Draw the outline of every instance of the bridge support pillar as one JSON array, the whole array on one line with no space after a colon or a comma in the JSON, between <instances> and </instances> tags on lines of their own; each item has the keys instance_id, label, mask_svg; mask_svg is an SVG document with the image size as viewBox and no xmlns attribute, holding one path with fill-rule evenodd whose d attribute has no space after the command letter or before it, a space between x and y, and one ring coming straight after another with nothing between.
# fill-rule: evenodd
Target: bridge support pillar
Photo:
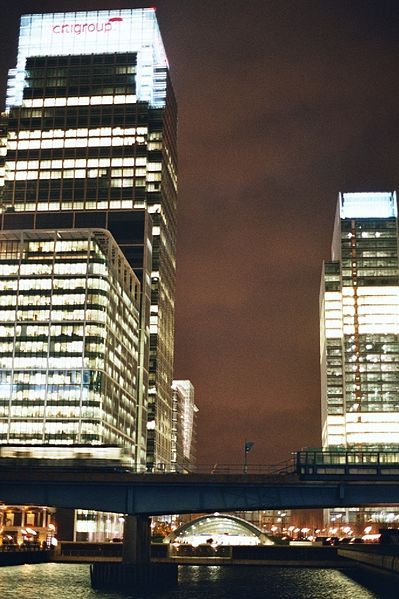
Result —
<instances>
[{"instance_id":1,"label":"bridge support pillar","mask_svg":"<svg viewBox=\"0 0 399 599\"><path fill-rule=\"evenodd\" d=\"M138 515L136 516L128 515L125 517L122 559L123 563L147 563L150 561L151 539L150 518L144 515Z\"/></svg>"},{"instance_id":2,"label":"bridge support pillar","mask_svg":"<svg viewBox=\"0 0 399 599\"><path fill-rule=\"evenodd\" d=\"M151 539L150 518L142 515L134 516L127 515L125 519L123 548L122 555L122 562L97 562L91 565L90 572L92 588L120 590L129 592L164 589L177 584L177 563L151 563L150 559L151 545Z\"/></svg>"}]
</instances>

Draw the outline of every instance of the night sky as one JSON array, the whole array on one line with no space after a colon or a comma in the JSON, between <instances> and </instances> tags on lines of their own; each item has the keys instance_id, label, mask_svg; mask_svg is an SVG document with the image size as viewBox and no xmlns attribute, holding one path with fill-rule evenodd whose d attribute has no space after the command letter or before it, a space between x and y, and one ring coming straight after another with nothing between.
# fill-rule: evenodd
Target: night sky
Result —
<instances>
[{"instance_id":1,"label":"night sky","mask_svg":"<svg viewBox=\"0 0 399 599\"><path fill-rule=\"evenodd\" d=\"M328 260L338 191L388 191L399 188L399 3L380 0L159 0L155 2L179 107L179 193L175 378L188 378L194 383L199 410L198 463L241 463L244 438L256 442L249 456L249 463L272 463L285 459L299 447L320 445L320 397L318 300L322 260ZM14 66L19 15L26 13L152 6L149 2L102 0L1 0L0 43L2 100L7 69Z\"/></svg>"}]
</instances>

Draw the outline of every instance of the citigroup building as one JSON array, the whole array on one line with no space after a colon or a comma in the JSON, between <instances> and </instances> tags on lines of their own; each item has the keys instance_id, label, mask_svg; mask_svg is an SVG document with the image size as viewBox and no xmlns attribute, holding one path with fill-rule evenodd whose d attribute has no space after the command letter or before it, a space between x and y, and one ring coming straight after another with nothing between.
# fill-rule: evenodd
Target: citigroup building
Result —
<instances>
[{"instance_id":1,"label":"citigroup building","mask_svg":"<svg viewBox=\"0 0 399 599\"><path fill-rule=\"evenodd\" d=\"M3 142L0 169L1 216L0 253L0 287L3 299L0 315L0 438L1 444L54 445L82 444L115 445L125 449L139 467L169 466L171 457L172 393L174 326L176 210L176 106L168 72L168 65L154 9L136 9L26 15L22 17L16 67L9 72L6 113L2 126Z\"/></svg>"}]
</instances>

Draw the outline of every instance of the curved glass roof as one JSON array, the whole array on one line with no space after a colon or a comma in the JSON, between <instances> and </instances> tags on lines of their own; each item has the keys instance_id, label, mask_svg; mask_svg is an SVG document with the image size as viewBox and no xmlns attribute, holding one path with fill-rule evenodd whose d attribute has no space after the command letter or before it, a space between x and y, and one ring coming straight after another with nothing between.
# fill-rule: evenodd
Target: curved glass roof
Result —
<instances>
[{"instance_id":1,"label":"curved glass roof","mask_svg":"<svg viewBox=\"0 0 399 599\"><path fill-rule=\"evenodd\" d=\"M226 544L234 544L235 539L240 544L244 544L244 540L249 544L263 544L272 543L262 531L254 525L242 519L232 515L226 514L215 514L201 517L182 525L165 538L165 542L174 542L191 543L194 538L199 539L203 538L205 543L210 538L220 541L224 540Z\"/></svg>"}]
</instances>

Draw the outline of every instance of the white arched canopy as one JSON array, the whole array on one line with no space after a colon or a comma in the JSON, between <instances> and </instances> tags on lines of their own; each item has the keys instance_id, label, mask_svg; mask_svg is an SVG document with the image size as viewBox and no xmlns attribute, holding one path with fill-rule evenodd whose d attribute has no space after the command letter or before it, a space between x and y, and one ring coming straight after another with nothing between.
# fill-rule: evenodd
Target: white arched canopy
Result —
<instances>
[{"instance_id":1,"label":"white arched canopy","mask_svg":"<svg viewBox=\"0 0 399 599\"><path fill-rule=\"evenodd\" d=\"M182 525L167 536L164 541L166 543L176 543L197 546L204 543L216 545L251 545L274 544L272 540L256 526L238 517L228 514L214 514L201 517Z\"/></svg>"}]
</instances>

